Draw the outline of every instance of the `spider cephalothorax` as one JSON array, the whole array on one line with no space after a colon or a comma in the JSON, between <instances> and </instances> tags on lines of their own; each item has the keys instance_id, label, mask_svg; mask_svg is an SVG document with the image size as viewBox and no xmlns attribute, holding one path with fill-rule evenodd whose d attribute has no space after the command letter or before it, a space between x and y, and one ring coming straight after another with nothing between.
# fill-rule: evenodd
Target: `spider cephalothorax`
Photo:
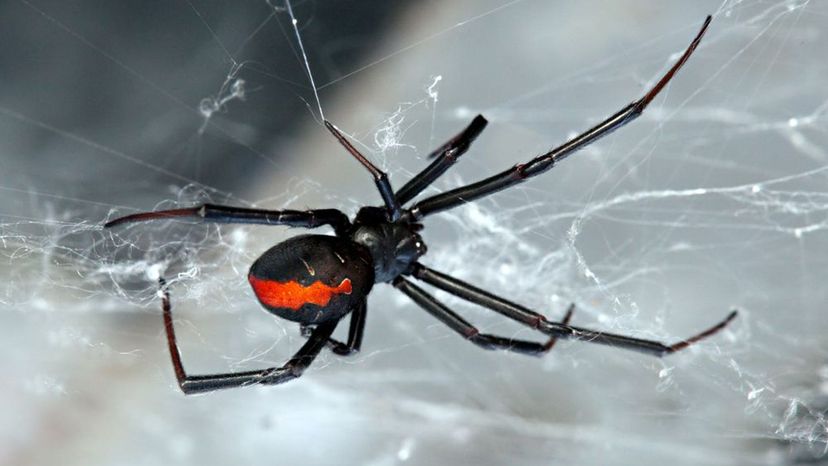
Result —
<instances>
[{"instance_id":1,"label":"spider cephalothorax","mask_svg":"<svg viewBox=\"0 0 828 466\"><path fill-rule=\"evenodd\" d=\"M377 207L365 207L357 214L352 231L350 235L352 241L367 248L372 258L376 282L390 282L411 268L418 258L426 253L427 249L421 237L417 232L422 226L416 223L388 221L385 210Z\"/></svg>"},{"instance_id":2,"label":"spider cephalothorax","mask_svg":"<svg viewBox=\"0 0 828 466\"><path fill-rule=\"evenodd\" d=\"M194 376L185 372L176 341L166 283L161 279L163 315L167 339L179 385L186 394L256 384L277 384L300 376L324 347L329 346L336 354L347 355L359 350L362 340L366 311L366 298L374 283L390 282L433 316L473 343L487 349L500 349L541 356L550 350L559 337L606 345L662 356L678 351L724 328L737 315L735 310L716 325L694 336L671 345L568 325L575 305L570 307L560 322L551 321L541 314L445 274L429 269L417 260L427 251L418 231L423 228L419 220L434 213L453 208L507 188L547 171L569 155L635 119L665 86L696 48L710 22L709 16L700 31L681 57L643 97L629 104L597 125L547 153L478 182L429 197L405 207L464 154L488 123L482 116L476 117L469 126L432 153L433 162L396 192L392 188L387 176L360 153L337 128L325 120L326 127L336 138L371 174L384 202L384 207L363 207L352 223L345 214L335 209L276 211L212 205L130 215L107 222L106 227L137 221L186 217L208 222L277 225L312 228L327 225L333 228L335 236L305 235L292 238L269 249L252 266L248 277L256 297L267 310L283 318L298 322L308 341L284 366L252 371ZM408 279L415 278L444 291L490 309L546 335L546 342L536 342L481 333L470 323ZM345 315L350 315L348 338L344 343L331 338L336 326Z\"/></svg>"}]
</instances>

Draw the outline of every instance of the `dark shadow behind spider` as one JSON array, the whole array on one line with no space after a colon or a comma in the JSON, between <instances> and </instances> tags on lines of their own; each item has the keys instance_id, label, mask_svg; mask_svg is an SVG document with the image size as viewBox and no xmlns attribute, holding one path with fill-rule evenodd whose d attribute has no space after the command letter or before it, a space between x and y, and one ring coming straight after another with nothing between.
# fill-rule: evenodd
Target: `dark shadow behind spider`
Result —
<instances>
[{"instance_id":1,"label":"dark shadow behind spider","mask_svg":"<svg viewBox=\"0 0 828 466\"><path fill-rule=\"evenodd\" d=\"M322 209L303 211L254 209L207 204L195 207L133 214L105 223L106 229L126 223L161 219L188 218L204 222L271 225L311 228L327 225L333 228L335 235L299 235L276 245L259 257L251 267L248 278L258 300L270 313L298 323L307 341L284 366L251 371L204 375L188 375L183 366L175 335L167 285L161 277L163 316L169 348L179 387L187 394L258 384L278 384L299 377L326 345L337 355L348 355L360 350L366 315L366 298L375 282L391 283L434 317L469 341L483 348L507 350L530 355L543 355L551 349L558 338L579 340L632 350L660 357L680 350L723 329L737 315L734 310L722 321L697 335L670 345L657 342L568 325L575 307L571 305L561 322L550 322L545 316L479 288L427 267L417 261L427 250L418 232L423 228L420 221L429 215L456 207L508 188L547 171L569 155L637 118L684 64L697 47L711 20L708 16L698 34L680 58L643 97L629 104L600 123L560 146L529 161L477 182L428 197L405 207L455 163L487 125L487 120L479 115L465 129L429 155L434 161L398 190L393 190L386 174L364 157L333 124L325 120L325 126L345 149L370 172L384 202L384 207L362 207L352 223L339 209ZM419 280L458 297L492 310L548 336L546 342L535 342L482 333L470 323L412 282L410 278ZM331 338L336 326L349 313L351 317L347 341L341 342Z\"/></svg>"}]
</instances>

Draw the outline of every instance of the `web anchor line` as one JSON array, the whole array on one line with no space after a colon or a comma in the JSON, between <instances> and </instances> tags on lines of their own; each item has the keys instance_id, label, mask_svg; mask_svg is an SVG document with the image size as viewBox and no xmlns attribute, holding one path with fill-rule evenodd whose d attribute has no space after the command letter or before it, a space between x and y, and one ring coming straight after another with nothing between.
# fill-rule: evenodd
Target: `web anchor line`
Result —
<instances>
[{"instance_id":1,"label":"web anchor line","mask_svg":"<svg viewBox=\"0 0 828 466\"><path fill-rule=\"evenodd\" d=\"M298 22L293 12L290 0L285 0L285 5L291 19L291 24L294 30L302 56L306 70L318 107L320 114L321 121L325 121L325 117L322 108L318 92L305 50L298 27Z\"/></svg>"}]
</instances>

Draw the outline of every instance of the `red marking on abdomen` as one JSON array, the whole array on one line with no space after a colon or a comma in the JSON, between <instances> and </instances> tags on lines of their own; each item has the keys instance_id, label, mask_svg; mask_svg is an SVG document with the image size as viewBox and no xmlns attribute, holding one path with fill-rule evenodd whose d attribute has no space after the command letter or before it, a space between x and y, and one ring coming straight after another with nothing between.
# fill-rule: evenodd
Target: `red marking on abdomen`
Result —
<instances>
[{"instance_id":1,"label":"red marking on abdomen","mask_svg":"<svg viewBox=\"0 0 828 466\"><path fill-rule=\"evenodd\" d=\"M248 279L255 293L261 301L268 306L279 308L288 308L297 310L306 304L313 304L323 307L327 306L333 296L340 294L350 295L352 291L351 281L347 277L337 286L333 287L317 281L308 286L304 286L296 281L281 282L262 279L249 275Z\"/></svg>"}]
</instances>

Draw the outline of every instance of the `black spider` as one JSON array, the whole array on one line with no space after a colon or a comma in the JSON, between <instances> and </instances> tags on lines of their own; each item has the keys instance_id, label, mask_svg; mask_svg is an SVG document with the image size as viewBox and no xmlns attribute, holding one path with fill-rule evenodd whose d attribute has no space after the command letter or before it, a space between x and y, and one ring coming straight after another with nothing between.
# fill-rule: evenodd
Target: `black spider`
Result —
<instances>
[{"instance_id":1,"label":"black spider","mask_svg":"<svg viewBox=\"0 0 828 466\"><path fill-rule=\"evenodd\" d=\"M336 236L304 235L291 238L269 249L252 264L248 277L256 297L267 310L283 318L297 322L308 340L283 367L243 372L194 376L185 373L176 341L167 286L161 278L163 315L169 348L179 387L187 394L258 384L277 384L299 377L324 347L329 346L336 354L347 355L358 351L361 345L366 313L366 298L375 282L389 282L432 315L471 342L486 349L503 349L531 355L542 355L551 349L558 338L573 339L634 350L660 357L678 351L724 328L737 315L734 310L722 322L695 336L668 346L655 341L596 331L568 325L575 305L570 306L562 322L551 322L540 314L420 264L418 260L427 250L418 232L424 227L419 223L426 216L464 204L512 186L548 170L565 157L635 119L664 87L696 48L712 19L708 16L700 31L675 65L641 98L631 103L599 124L551 151L481 181L426 198L407 208L403 207L454 164L487 125L486 119L478 115L469 126L430 155L434 161L395 193L386 175L368 160L328 121L325 126L349 152L370 172L385 203L385 207L362 207L352 224L344 213L335 209L273 211L205 204L197 207L134 214L106 222L106 228L131 222L186 217L214 223L243 223L313 228L329 224ZM459 297L490 309L549 336L548 342L540 343L480 333L475 327L406 278L413 277ZM337 324L350 312L351 316L347 343L330 338Z\"/></svg>"}]
</instances>

